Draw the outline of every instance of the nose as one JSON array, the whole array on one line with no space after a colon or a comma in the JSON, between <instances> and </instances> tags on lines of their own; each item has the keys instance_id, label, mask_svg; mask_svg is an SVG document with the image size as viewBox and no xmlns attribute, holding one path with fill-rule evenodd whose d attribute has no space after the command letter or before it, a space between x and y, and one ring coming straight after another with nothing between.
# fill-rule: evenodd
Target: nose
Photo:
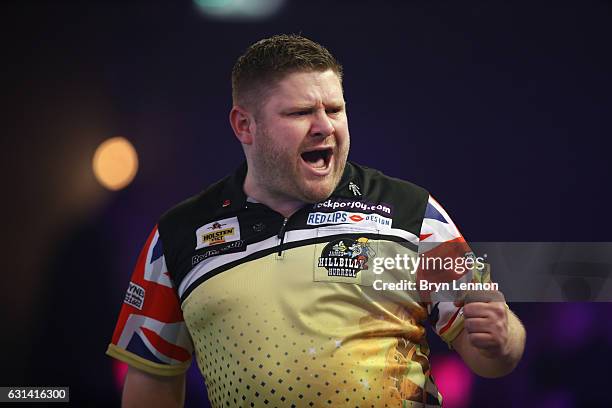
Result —
<instances>
[{"instance_id":1,"label":"nose","mask_svg":"<svg viewBox=\"0 0 612 408\"><path fill-rule=\"evenodd\" d=\"M312 136L319 136L326 137L332 134L335 130L333 124L331 120L324 109L319 109L313 117L313 121L311 125L311 132L310 132Z\"/></svg>"}]
</instances>

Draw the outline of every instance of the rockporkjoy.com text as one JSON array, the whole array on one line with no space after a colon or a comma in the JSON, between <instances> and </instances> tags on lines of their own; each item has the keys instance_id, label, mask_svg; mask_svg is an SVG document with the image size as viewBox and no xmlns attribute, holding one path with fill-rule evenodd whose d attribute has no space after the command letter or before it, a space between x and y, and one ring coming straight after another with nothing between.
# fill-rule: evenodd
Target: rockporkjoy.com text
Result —
<instances>
[{"instance_id":1,"label":"rockporkjoy.com text","mask_svg":"<svg viewBox=\"0 0 612 408\"><path fill-rule=\"evenodd\" d=\"M460 275L467 271L475 269L482 270L485 266L484 258L470 255L454 257L449 257L429 256L425 254L421 254L417 256L403 255L398 254L394 257L374 257L372 272L375 274L381 274L386 270L405 270L414 275L417 270L428 271L453 271Z\"/></svg>"}]
</instances>

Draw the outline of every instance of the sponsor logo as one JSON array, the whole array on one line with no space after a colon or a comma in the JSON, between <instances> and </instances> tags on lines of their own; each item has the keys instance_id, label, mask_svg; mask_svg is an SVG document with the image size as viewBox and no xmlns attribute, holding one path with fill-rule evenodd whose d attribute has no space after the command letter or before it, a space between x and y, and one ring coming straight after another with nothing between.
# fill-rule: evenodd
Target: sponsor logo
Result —
<instances>
[{"instance_id":1,"label":"sponsor logo","mask_svg":"<svg viewBox=\"0 0 612 408\"><path fill-rule=\"evenodd\" d=\"M207 247L240 240L240 229L237 217L232 217L225 219L216 221L202 226L196 230L196 250Z\"/></svg>"},{"instance_id":2,"label":"sponsor logo","mask_svg":"<svg viewBox=\"0 0 612 408\"><path fill-rule=\"evenodd\" d=\"M331 213L319 212L309 213L307 219L307 224L310 225L339 224L374 224L378 227L383 226L381 227L391 228L393 219L376 214L353 213L344 211L337 211Z\"/></svg>"},{"instance_id":3,"label":"sponsor logo","mask_svg":"<svg viewBox=\"0 0 612 408\"><path fill-rule=\"evenodd\" d=\"M226 242L226 236L231 236L235 235L235 228L228 228L222 230L206 234L201 236L201 241L209 244L207 245L214 245Z\"/></svg>"},{"instance_id":4,"label":"sponsor logo","mask_svg":"<svg viewBox=\"0 0 612 408\"><path fill-rule=\"evenodd\" d=\"M143 306L145 297L145 289L142 287L130 281L129 286L124 299L124 303L132 306L142 311Z\"/></svg>"},{"instance_id":5,"label":"sponsor logo","mask_svg":"<svg viewBox=\"0 0 612 408\"><path fill-rule=\"evenodd\" d=\"M350 211L354 211L362 213L377 213L384 216L391 216L393 213L393 209L391 205L384 203L374 203L362 200L356 200L336 198L332 198L323 202L317 203L313 205L313 209L319 211L334 211L339 210Z\"/></svg>"},{"instance_id":6,"label":"sponsor logo","mask_svg":"<svg viewBox=\"0 0 612 408\"><path fill-rule=\"evenodd\" d=\"M253 231L257 232L261 232L265 230L266 229L266 225L262 222L260 222L252 226L253 230Z\"/></svg>"},{"instance_id":7,"label":"sponsor logo","mask_svg":"<svg viewBox=\"0 0 612 408\"><path fill-rule=\"evenodd\" d=\"M223 245L218 245L213 248L207 250L201 254L194 255L192 258L192 266L194 266L206 259L210 257L230 253L238 252L246 250L246 245L244 240L240 240L232 242Z\"/></svg>"},{"instance_id":8,"label":"sponsor logo","mask_svg":"<svg viewBox=\"0 0 612 408\"><path fill-rule=\"evenodd\" d=\"M355 240L348 238L333 241L327 244L322 250L321 255L318 259L317 266L325 268L328 272L328 276L335 276L355 278L360 271L368 269L368 261L375 256L374 250L368 245L368 239L363 237Z\"/></svg>"}]
</instances>

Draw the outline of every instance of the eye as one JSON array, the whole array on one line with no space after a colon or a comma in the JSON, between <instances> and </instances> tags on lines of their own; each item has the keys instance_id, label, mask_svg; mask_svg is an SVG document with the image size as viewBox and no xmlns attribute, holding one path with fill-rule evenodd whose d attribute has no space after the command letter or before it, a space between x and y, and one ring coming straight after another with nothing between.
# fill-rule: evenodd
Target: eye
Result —
<instances>
[{"instance_id":1,"label":"eye","mask_svg":"<svg viewBox=\"0 0 612 408\"><path fill-rule=\"evenodd\" d=\"M335 108L331 108L326 110L326 113L329 114L337 114L341 112L342 112L343 109L341 107L337 107Z\"/></svg>"},{"instance_id":2,"label":"eye","mask_svg":"<svg viewBox=\"0 0 612 408\"><path fill-rule=\"evenodd\" d=\"M292 115L295 116L304 116L310 114L310 111L306 110L302 110L302 111L293 112Z\"/></svg>"}]
</instances>

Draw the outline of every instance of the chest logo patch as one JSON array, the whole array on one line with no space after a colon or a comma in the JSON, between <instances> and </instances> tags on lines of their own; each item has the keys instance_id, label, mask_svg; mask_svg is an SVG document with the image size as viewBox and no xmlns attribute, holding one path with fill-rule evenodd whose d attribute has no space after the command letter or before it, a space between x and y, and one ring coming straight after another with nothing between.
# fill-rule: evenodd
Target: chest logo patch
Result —
<instances>
[{"instance_id":1,"label":"chest logo patch","mask_svg":"<svg viewBox=\"0 0 612 408\"><path fill-rule=\"evenodd\" d=\"M369 246L367 238L362 237L355 240L348 238L333 241L329 243L324 247L318 260L317 266L325 268L328 272L328 276L338 276L343 277L356 278L359 271L368 269L368 264L369 259L375 256L374 250Z\"/></svg>"},{"instance_id":2,"label":"chest logo patch","mask_svg":"<svg viewBox=\"0 0 612 408\"><path fill-rule=\"evenodd\" d=\"M196 231L196 250L211 246L240 240L240 227L237 217L231 217L206 224L200 227Z\"/></svg>"}]
</instances>

